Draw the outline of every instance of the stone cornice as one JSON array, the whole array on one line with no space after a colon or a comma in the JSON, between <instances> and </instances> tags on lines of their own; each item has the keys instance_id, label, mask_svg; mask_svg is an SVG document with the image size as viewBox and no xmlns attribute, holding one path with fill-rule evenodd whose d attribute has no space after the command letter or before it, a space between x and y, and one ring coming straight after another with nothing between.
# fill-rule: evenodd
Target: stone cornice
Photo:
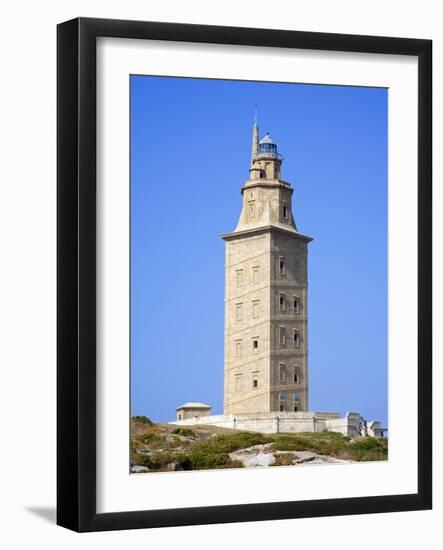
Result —
<instances>
[{"instance_id":1,"label":"stone cornice","mask_svg":"<svg viewBox=\"0 0 443 550\"><path fill-rule=\"evenodd\" d=\"M301 240L307 243L314 239L310 237L297 232L292 228L288 227L288 229L281 226L271 225L267 225L265 226L252 228L225 234L219 236L226 241L233 240L247 236L264 233L271 232L279 232L283 233L288 236Z\"/></svg>"},{"instance_id":2,"label":"stone cornice","mask_svg":"<svg viewBox=\"0 0 443 550\"><path fill-rule=\"evenodd\" d=\"M292 196L294 190L289 183L282 180L266 179L262 178L264 179L247 180L241 190L241 194L243 195L244 191L253 188L259 187L266 188L281 188L289 191Z\"/></svg>"}]
</instances>

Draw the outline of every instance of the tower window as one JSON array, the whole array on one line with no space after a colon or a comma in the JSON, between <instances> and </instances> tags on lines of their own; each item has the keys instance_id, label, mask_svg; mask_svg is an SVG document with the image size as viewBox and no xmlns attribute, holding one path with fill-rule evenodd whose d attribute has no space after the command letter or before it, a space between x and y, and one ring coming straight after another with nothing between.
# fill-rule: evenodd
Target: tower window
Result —
<instances>
[{"instance_id":1,"label":"tower window","mask_svg":"<svg viewBox=\"0 0 443 550\"><path fill-rule=\"evenodd\" d=\"M286 205L283 205L282 210L284 220L285 219L289 218L288 217L288 209Z\"/></svg>"},{"instance_id":2,"label":"tower window","mask_svg":"<svg viewBox=\"0 0 443 550\"><path fill-rule=\"evenodd\" d=\"M292 398L293 398L293 402L295 403L299 403L300 401L300 394L298 393L293 393Z\"/></svg>"},{"instance_id":3,"label":"tower window","mask_svg":"<svg viewBox=\"0 0 443 550\"><path fill-rule=\"evenodd\" d=\"M295 372L294 371L293 382L296 384L300 383L300 377L299 373Z\"/></svg>"},{"instance_id":4,"label":"tower window","mask_svg":"<svg viewBox=\"0 0 443 550\"><path fill-rule=\"evenodd\" d=\"M280 311L285 311L285 307L286 303L285 296L284 294L280 294L279 299L279 305Z\"/></svg>"},{"instance_id":5,"label":"tower window","mask_svg":"<svg viewBox=\"0 0 443 550\"><path fill-rule=\"evenodd\" d=\"M256 300L252 302L253 308L253 318L258 318L259 316L259 300Z\"/></svg>"},{"instance_id":6,"label":"tower window","mask_svg":"<svg viewBox=\"0 0 443 550\"><path fill-rule=\"evenodd\" d=\"M252 341L253 353L258 353L259 345L258 341L258 337L254 337Z\"/></svg>"},{"instance_id":7,"label":"tower window","mask_svg":"<svg viewBox=\"0 0 443 550\"><path fill-rule=\"evenodd\" d=\"M242 356L242 350L243 346L242 344L242 340L238 340L237 339L235 348L236 350L236 356L237 358L241 358Z\"/></svg>"},{"instance_id":8,"label":"tower window","mask_svg":"<svg viewBox=\"0 0 443 550\"><path fill-rule=\"evenodd\" d=\"M280 412L283 412L284 410L284 405L282 404L280 404L279 408Z\"/></svg>"},{"instance_id":9,"label":"tower window","mask_svg":"<svg viewBox=\"0 0 443 550\"><path fill-rule=\"evenodd\" d=\"M249 204L249 216L250 218L254 218L255 214L255 201L250 201Z\"/></svg>"},{"instance_id":10,"label":"tower window","mask_svg":"<svg viewBox=\"0 0 443 550\"><path fill-rule=\"evenodd\" d=\"M236 303L236 319L237 321L241 321L243 318L243 305L242 303L238 303L237 305Z\"/></svg>"},{"instance_id":11,"label":"tower window","mask_svg":"<svg viewBox=\"0 0 443 550\"><path fill-rule=\"evenodd\" d=\"M285 364L283 363L282 362L279 366L279 377L280 383L285 383L286 381L286 377Z\"/></svg>"},{"instance_id":12,"label":"tower window","mask_svg":"<svg viewBox=\"0 0 443 550\"><path fill-rule=\"evenodd\" d=\"M236 285L237 287L241 287L243 284L243 269L238 269L240 270L236 270Z\"/></svg>"},{"instance_id":13,"label":"tower window","mask_svg":"<svg viewBox=\"0 0 443 550\"><path fill-rule=\"evenodd\" d=\"M293 335L293 339L294 347L299 347L300 343L300 336L298 331L294 330Z\"/></svg>"},{"instance_id":14,"label":"tower window","mask_svg":"<svg viewBox=\"0 0 443 550\"><path fill-rule=\"evenodd\" d=\"M298 298L299 297L294 297L293 300L293 310L295 314L298 314L300 311L300 302Z\"/></svg>"},{"instance_id":15,"label":"tower window","mask_svg":"<svg viewBox=\"0 0 443 550\"><path fill-rule=\"evenodd\" d=\"M280 257L279 260L279 271L280 275L285 275L286 273L286 263L284 258Z\"/></svg>"},{"instance_id":16,"label":"tower window","mask_svg":"<svg viewBox=\"0 0 443 550\"><path fill-rule=\"evenodd\" d=\"M279 342L281 345L285 345L286 341L286 332L284 327L279 327Z\"/></svg>"},{"instance_id":17,"label":"tower window","mask_svg":"<svg viewBox=\"0 0 443 550\"><path fill-rule=\"evenodd\" d=\"M285 399L285 393L283 392L279 392L278 396L279 400L280 401L284 401Z\"/></svg>"},{"instance_id":18,"label":"tower window","mask_svg":"<svg viewBox=\"0 0 443 550\"><path fill-rule=\"evenodd\" d=\"M255 388L253 389L258 388L258 380L255 376L252 381L252 387Z\"/></svg>"},{"instance_id":19,"label":"tower window","mask_svg":"<svg viewBox=\"0 0 443 550\"><path fill-rule=\"evenodd\" d=\"M241 390L241 386L242 378L241 380L242 375L240 374L241 375L236 375L235 380L235 391L239 391Z\"/></svg>"},{"instance_id":20,"label":"tower window","mask_svg":"<svg viewBox=\"0 0 443 550\"><path fill-rule=\"evenodd\" d=\"M260 267L256 266L252 268L253 270L253 283L255 284L259 283L259 268Z\"/></svg>"}]
</instances>

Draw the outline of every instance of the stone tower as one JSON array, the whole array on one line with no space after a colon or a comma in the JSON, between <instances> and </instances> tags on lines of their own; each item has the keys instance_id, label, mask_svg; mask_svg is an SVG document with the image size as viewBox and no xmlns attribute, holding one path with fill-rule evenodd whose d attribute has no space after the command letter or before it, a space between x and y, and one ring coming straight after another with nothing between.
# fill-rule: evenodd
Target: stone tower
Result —
<instances>
[{"instance_id":1,"label":"stone tower","mask_svg":"<svg viewBox=\"0 0 443 550\"><path fill-rule=\"evenodd\" d=\"M308 373L307 245L312 239L298 232L292 213L292 186L281 179L282 158L268 133L259 141L259 129L256 121L253 127L252 154L249 176L242 189L243 207L238 224L234 232L224 235L225 245L225 287L224 414L260 413L276 411L308 411Z\"/></svg>"}]
</instances>

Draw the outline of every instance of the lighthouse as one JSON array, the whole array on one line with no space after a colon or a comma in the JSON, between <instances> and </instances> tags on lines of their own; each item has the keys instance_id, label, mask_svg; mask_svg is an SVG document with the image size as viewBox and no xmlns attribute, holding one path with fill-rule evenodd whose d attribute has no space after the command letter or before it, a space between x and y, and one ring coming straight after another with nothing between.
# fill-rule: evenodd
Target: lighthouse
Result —
<instances>
[{"instance_id":1,"label":"lighthouse","mask_svg":"<svg viewBox=\"0 0 443 550\"><path fill-rule=\"evenodd\" d=\"M254 122L252 134L252 147L249 177L241 188L242 208L235 231L222 236L225 242L225 322L224 345L224 415L234 414L308 411L308 243L313 239L298 232L293 213L293 189L290 183L282 179L283 158L269 132L260 139L258 123Z\"/></svg>"}]
</instances>

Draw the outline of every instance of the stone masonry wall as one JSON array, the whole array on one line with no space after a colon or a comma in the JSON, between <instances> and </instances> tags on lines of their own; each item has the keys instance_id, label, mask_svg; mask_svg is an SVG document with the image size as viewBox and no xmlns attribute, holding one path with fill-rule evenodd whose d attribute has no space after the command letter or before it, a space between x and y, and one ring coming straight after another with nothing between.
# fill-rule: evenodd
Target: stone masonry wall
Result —
<instances>
[{"instance_id":1,"label":"stone masonry wall","mask_svg":"<svg viewBox=\"0 0 443 550\"><path fill-rule=\"evenodd\" d=\"M233 429L265 433L283 433L336 431L350 437L355 437L359 435L362 418L359 413L349 413L343 418L338 413L294 412L274 413L265 413L232 415L216 415L171 422L170 424L185 426L202 425L207 425Z\"/></svg>"},{"instance_id":2,"label":"stone masonry wall","mask_svg":"<svg viewBox=\"0 0 443 550\"><path fill-rule=\"evenodd\" d=\"M227 242L226 247L225 335L224 410L226 414L248 412L252 410L263 411L270 411L269 394L269 292L270 234L261 234Z\"/></svg>"}]
</instances>

